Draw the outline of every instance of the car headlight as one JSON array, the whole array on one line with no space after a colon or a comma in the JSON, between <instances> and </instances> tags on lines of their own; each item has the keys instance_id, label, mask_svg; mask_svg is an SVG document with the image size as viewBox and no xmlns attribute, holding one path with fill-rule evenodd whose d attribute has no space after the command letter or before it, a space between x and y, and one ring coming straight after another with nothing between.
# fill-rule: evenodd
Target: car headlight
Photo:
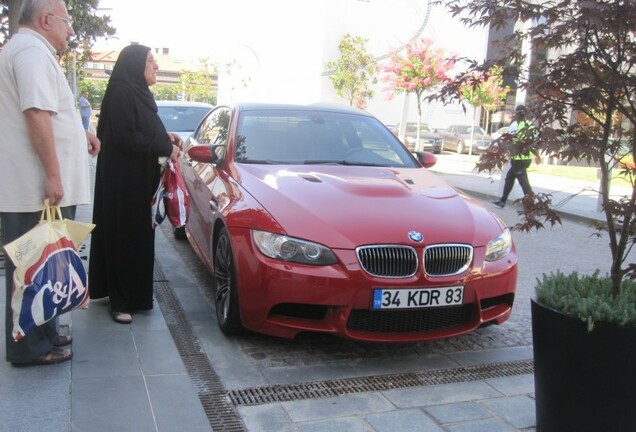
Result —
<instances>
[{"instance_id":1,"label":"car headlight","mask_svg":"<svg viewBox=\"0 0 636 432\"><path fill-rule=\"evenodd\" d=\"M337 263L336 255L328 248L320 244L264 231L252 230L252 238L259 251L270 258L291 262L314 265L329 265Z\"/></svg>"},{"instance_id":2,"label":"car headlight","mask_svg":"<svg viewBox=\"0 0 636 432\"><path fill-rule=\"evenodd\" d=\"M512 247L512 237L509 228L506 228L501 234L493 239L488 243L485 258L485 260L490 262L499 260L509 254Z\"/></svg>"}]
</instances>

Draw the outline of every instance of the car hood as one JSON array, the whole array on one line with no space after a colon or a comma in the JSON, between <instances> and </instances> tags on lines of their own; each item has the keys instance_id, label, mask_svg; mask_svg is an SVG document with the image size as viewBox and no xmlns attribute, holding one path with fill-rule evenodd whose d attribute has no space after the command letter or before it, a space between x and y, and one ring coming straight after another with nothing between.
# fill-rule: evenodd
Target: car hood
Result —
<instances>
[{"instance_id":1,"label":"car hood","mask_svg":"<svg viewBox=\"0 0 636 432\"><path fill-rule=\"evenodd\" d=\"M349 249L366 244L414 244L408 237L409 231L418 231L424 235L424 244L442 243L470 243L477 246L484 245L502 231L502 223L488 211L471 198L461 193L424 168L399 169L393 168L326 166L280 166L248 165L242 164L235 171L238 176L237 180L246 193L252 195L283 228L287 235L319 242L329 247Z\"/></svg>"}]
</instances>

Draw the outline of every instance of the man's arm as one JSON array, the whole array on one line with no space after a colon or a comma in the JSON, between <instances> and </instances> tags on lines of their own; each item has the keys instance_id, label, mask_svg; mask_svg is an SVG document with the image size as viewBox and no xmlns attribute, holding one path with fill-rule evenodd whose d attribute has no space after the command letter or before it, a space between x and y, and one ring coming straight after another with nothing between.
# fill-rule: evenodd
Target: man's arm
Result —
<instances>
[{"instance_id":1,"label":"man's arm","mask_svg":"<svg viewBox=\"0 0 636 432\"><path fill-rule=\"evenodd\" d=\"M57 205L62 199L64 192L62 184L59 164L56 151L51 117L51 113L47 111L31 108L24 112L30 141L34 148L42 164L45 175L45 195L43 199L48 198L51 205Z\"/></svg>"}]
</instances>

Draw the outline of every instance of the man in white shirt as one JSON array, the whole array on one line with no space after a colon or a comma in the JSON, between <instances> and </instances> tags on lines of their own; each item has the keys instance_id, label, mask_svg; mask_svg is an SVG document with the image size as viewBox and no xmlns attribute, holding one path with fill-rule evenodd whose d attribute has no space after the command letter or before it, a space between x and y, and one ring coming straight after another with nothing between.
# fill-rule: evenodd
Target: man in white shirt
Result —
<instances>
[{"instance_id":1,"label":"man in white shirt","mask_svg":"<svg viewBox=\"0 0 636 432\"><path fill-rule=\"evenodd\" d=\"M68 49L67 39L74 34L64 0L23 0L19 18L20 28L5 45L0 54L0 152L3 156L0 160L0 224L2 241L6 244L19 237L37 224L46 198L53 205L59 205L65 218L74 218L76 205L90 203L89 168L86 152L95 157L100 150L100 142L94 135L84 130L76 114L73 96L55 54ZM14 268L11 261L6 259L6 358L15 366L50 364L70 360L72 351L60 347L71 343L72 337L58 335L56 320L52 320L32 330L16 343L12 337L11 293Z\"/></svg>"}]
</instances>

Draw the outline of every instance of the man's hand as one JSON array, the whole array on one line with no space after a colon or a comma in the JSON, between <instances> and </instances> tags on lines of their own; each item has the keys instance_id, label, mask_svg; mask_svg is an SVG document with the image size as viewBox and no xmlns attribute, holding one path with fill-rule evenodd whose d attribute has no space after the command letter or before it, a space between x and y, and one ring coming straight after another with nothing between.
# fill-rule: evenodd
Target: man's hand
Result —
<instances>
[{"instance_id":1,"label":"man's hand","mask_svg":"<svg viewBox=\"0 0 636 432\"><path fill-rule=\"evenodd\" d=\"M101 143L99 139L94 135L90 132L86 131L87 142L88 148L88 153L93 157L97 156L101 148Z\"/></svg>"}]
</instances>

